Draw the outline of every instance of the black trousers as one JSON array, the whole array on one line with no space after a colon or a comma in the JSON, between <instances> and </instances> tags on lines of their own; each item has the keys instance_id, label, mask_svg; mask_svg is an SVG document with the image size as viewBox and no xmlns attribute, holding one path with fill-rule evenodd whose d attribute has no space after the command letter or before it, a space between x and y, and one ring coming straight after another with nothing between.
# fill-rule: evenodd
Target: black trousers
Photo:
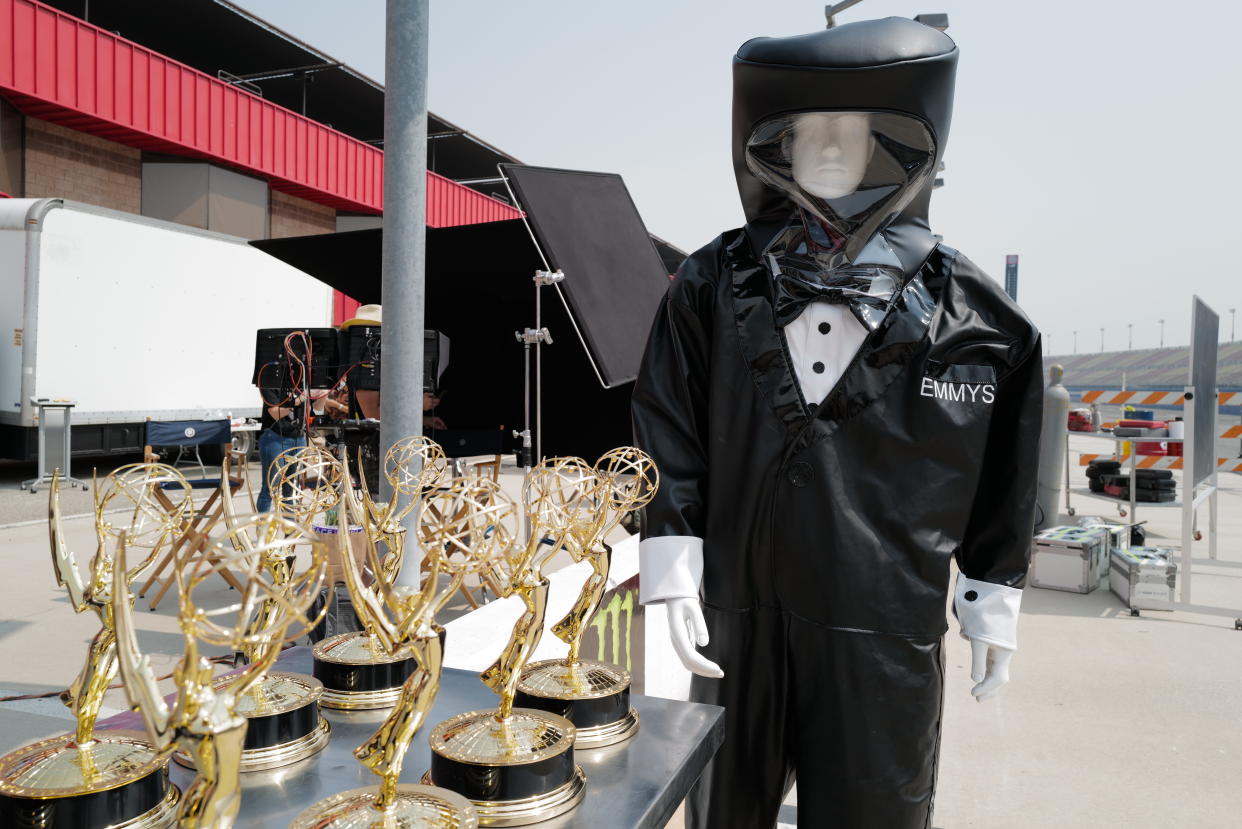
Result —
<instances>
[{"instance_id":1,"label":"black trousers","mask_svg":"<svg viewBox=\"0 0 1242 829\"><path fill-rule=\"evenodd\" d=\"M916 639L818 626L777 608L757 608L739 613L703 606L711 641L702 651L725 670L721 680L693 677L692 700L725 706L726 739L687 800L687 829L757 829L775 826L780 804L796 777L798 784L798 819L801 829L916 829L930 828L942 713L944 667L942 637Z\"/></svg>"}]
</instances>

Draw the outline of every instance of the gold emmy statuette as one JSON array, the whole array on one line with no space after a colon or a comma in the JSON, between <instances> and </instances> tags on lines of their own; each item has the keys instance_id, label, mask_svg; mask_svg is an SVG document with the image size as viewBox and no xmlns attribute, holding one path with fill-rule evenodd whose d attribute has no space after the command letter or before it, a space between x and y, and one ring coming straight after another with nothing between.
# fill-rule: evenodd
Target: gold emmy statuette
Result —
<instances>
[{"instance_id":1,"label":"gold emmy statuette","mask_svg":"<svg viewBox=\"0 0 1242 829\"><path fill-rule=\"evenodd\" d=\"M378 591L381 583L389 590L400 572L406 544L405 530L400 523L417 504L424 491L442 477L448 465L440 445L419 435L398 440L385 455L385 476L393 491L390 501L377 504L363 486L362 507L349 516L343 508L338 515L339 535L344 536L347 524L356 520L363 525L367 548L382 546L387 552L381 561L354 578L345 578L352 602L364 629L335 635L314 645L314 675L325 686L319 705L340 710L382 709L394 705L401 696L404 683L416 668L416 659L409 648L390 651L383 646L375 615L365 615L360 608L376 601L373 590ZM347 568L346 555L356 564L351 547L338 546L342 574L358 571Z\"/></svg>"},{"instance_id":2,"label":"gold emmy statuette","mask_svg":"<svg viewBox=\"0 0 1242 829\"><path fill-rule=\"evenodd\" d=\"M330 725L319 713L318 700L324 688L316 678L298 673L265 671L237 701L237 713L249 720L241 762L241 772L265 770L298 762L322 750L329 743ZM270 483L275 513L305 529L317 514L335 505L339 498L340 463L327 451L313 446L294 448L281 453L273 465ZM238 531L239 523L230 499L224 499L224 518L237 552L257 555L271 585L292 589L300 585L294 574L295 559L292 547L274 546L259 551L255 546L263 540L254 538L251 532ZM278 601L266 600L251 623L255 630L269 629L282 610ZM248 662L258 662L269 643L255 637L243 651ZM182 752L175 757L185 765L192 765L192 755Z\"/></svg>"},{"instance_id":3,"label":"gold emmy statuette","mask_svg":"<svg viewBox=\"0 0 1242 829\"><path fill-rule=\"evenodd\" d=\"M577 729L576 749L587 749L616 744L632 737L638 730L639 716L630 705L630 673L616 665L580 658L582 635L596 614L607 585L613 550L603 541L625 515L645 506L654 496L659 484L658 472L651 458L637 448L625 447L607 452L595 465L599 486L595 499L596 511L589 522L573 527L573 543L568 548L575 561L589 560L592 570L570 612L552 627L552 632L570 646L567 658L534 662L522 672L515 704L556 713L569 719Z\"/></svg>"},{"instance_id":4,"label":"gold emmy statuette","mask_svg":"<svg viewBox=\"0 0 1242 829\"><path fill-rule=\"evenodd\" d=\"M269 477L269 489L273 504L272 511L300 525L308 525L314 517L338 504L343 471L340 462L327 450L317 446L298 446L282 451L272 462Z\"/></svg>"},{"instance_id":5,"label":"gold emmy statuette","mask_svg":"<svg viewBox=\"0 0 1242 829\"><path fill-rule=\"evenodd\" d=\"M312 626L306 615L322 584L326 562L324 547L299 525L270 512L240 521L209 543L204 555L182 557L175 570L179 592L179 620L186 647L174 674L178 692L171 707L162 696L148 658L139 651L128 585L120 583L112 598L120 671L130 705L141 714L147 733L162 757L180 751L188 754L198 775L182 797L178 818L180 829L231 829L241 804L240 774L248 722L238 711L240 702L275 662L284 641ZM224 566L240 577L243 588L226 607L202 605L203 585ZM213 664L200 652L203 644L256 654L248 666L229 675L213 679ZM309 549L311 565L282 583L273 578L265 561L291 552L302 545ZM117 573L124 573L125 542L122 538L114 566Z\"/></svg>"},{"instance_id":6,"label":"gold emmy statuette","mask_svg":"<svg viewBox=\"0 0 1242 829\"><path fill-rule=\"evenodd\" d=\"M419 515L420 535L424 542L427 567L422 588L390 585L386 579L376 579L370 588L362 584L360 569L346 548L348 542L338 534L349 589L365 599L355 606L380 647L388 653L413 652L418 667L406 680L395 708L373 736L353 752L360 762L381 778L380 789L359 788L337 794L308 808L295 819L290 829L362 829L366 827L401 827L405 829L463 829L479 825L474 807L462 795L428 785L398 784L406 751L433 704L440 685L445 632L434 617L461 585L467 575L478 574L498 553L511 549L517 508L495 482L485 479L464 477L425 495ZM361 510L347 485L342 513L361 519ZM368 562L374 571L380 567L373 540L368 539Z\"/></svg>"},{"instance_id":7,"label":"gold emmy statuette","mask_svg":"<svg viewBox=\"0 0 1242 829\"><path fill-rule=\"evenodd\" d=\"M117 642L114 615L114 592L124 593L127 611L130 607L128 587L180 533L192 509L191 488L179 471L162 464L131 464L118 469L93 487L97 546L85 576L79 568L77 557L65 542L59 496L59 478L54 474L49 501L49 524L53 566L58 584L66 588L75 613L94 612L101 625L89 648L83 668L61 698L76 717L76 732L23 747L0 758L0 826L88 829L151 829L172 825L181 793L168 781L167 760L141 733L128 731L95 731L95 724L105 693L117 672ZM127 538L130 549L142 550L142 559L131 569L113 567L121 535Z\"/></svg>"},{"instance_id":8,"label":"gold emmy statuette","mask_svg":"<svg viewBox=\"0 0 1242 829\"><path fill-rule=\"evenodd\" d=\"M574 548L574 528L589 521L595 510L594 500L598 484L594 470L579 458L546 459L528 475L522 499L531 531L526 543L514 546L495 568L494 577L504 588L504 596L517 595L525 606L500 657L482 675L482 681L500 696L498 709L464 713L436 725L430 736L432 765L422 781L460 792L476 806L482 826L513 826L539 822L567 812L580 802L585 793L586 778L574 758L575 728L568 719L548 712L515 707L515 695L522 670L539 643L544 626L549 583L542 570L545 563L563 549Z\"/></svg>"}]
</instances>

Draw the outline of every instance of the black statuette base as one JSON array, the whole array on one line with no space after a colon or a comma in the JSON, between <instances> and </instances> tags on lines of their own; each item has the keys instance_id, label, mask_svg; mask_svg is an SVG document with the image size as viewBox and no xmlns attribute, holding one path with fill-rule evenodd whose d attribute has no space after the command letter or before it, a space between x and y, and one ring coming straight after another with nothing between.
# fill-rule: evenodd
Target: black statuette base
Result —
<instances>
[{"instance_id":1,"label":"black statuette base","mask_svg":"<svg viewBox=\"0 0 1242 829\"><path fill-rule=\"evenodd\" d=\"M319 727L320 716L317 703L311 702L303 707L267 716L249 717L243 750L265 749L303 738Z\"/></svg>"},{"instance_id":2,"label":"black statuette base","mask_svg":"<svg viewBox=\"0 0 1242 829\"><path fill-rule=\"evenodd\" d=\"M379 652L374 644L355 631L331 637L317 644L314 649L313 676L323 684L324 690L319 702L322 707L343 710L360 710L390 707L396 703L404 683L418 665L412 655L396 659L390 658Z\"/></svg>"},{"instance_id":3,"label":"black statuette base","mask_svg":"<svg viewBox=\"0 0 1242 829\"><path fill-rule=\"evenodd\" d=\"M313 675L323 683L326 690L341 693L375 692L395 688L400 688L416 667L416 660L410 658L396 662L376 664L355 664L337 663L318 659L314 661Z\"/></svg>"},{"instance_id":4,"label":"black statuette base","mask_svg":"<svg viewBox=\"0 0 1242 829\"><path fill-rule=\"evenodd\" d=\"M531 709L515 708L502 720L497 710L470 711L450 718L436 725L429 736L432 765L423 782L456 792L474 803L481 826L516 826L542 821L573 809L585 794L586 779L574 759L575 728L568 720L549 713Z\"/></svg>"},{"instance_id":5,"label":"black statuette base","mask_svg":"<svg viewBox=\"0 0 1242 829\"><path fill-rule=\"evenodd\" d=\"M40 829L104 829L122 825L136 829L162 829L175 822L180 793L169 781L167 765L164 765L143 777L113 789L57 798L36 799L0 794L0 827L36 827Z\"/></svg>"},{"instance_id":6,"label":"black statuette base","mask_svg":"<svg viewBox=\"0 0 1242 829\"><path fill-rule=\"evenodd\" d=\"M575 766L569 781L544 793L521 799L505 800L482 800L467 798L473 806L480 827L508 827L529 825L549 820L574 809L584 798L587 779L580 766ZM424 785L435 786L433 771L427 771L420 780Z\"/></svg>"},{"instance_id":7,"label":"black statuette base","mask_svg":"<svg viewBox=\"0 0 1242 829\"><path fill-rule=\"evenodd\" d=\"M359 708L386 708L396 705L397 698L401 697L401 687L419 665L413 658L395 662L384 662L378 665L353 665L314 659L314 678L323 683L323 695L318 702L326 708L338 708L347 712Z\"/></svg>"},{"instance_id":8,"label":"black statuette base","mask_svg":"<svg viewBox=\"0 0 1242 829\"><path fill-rule=\"evenodd\" d=\"M617 666L593 660L576 660L560 659L537 662L526 667L518 684L515 705L556 714L570 721L576 729L575 748L580 749L598 748L623 742L638 732L639 716L630 703L631 674Z\"/></svg>"},{"instance_id":9,"label":"black statuette base","mask_svg":"<svg viewBox=\"0 0 1242 829\"><path fill-rule=\"evenodd\" d=\"M623 690L610 696L587 699L556 699L538 696L519 690L515 697L515 706L547 711L564 717L569 720L579 729L608 725L624 719L630 711L630 691L628 687Z\"/></svg>"},{"instance_id":10,"label":"black statuette base","mask_svg":"<svg viewBox=\"0 0 1242 829\"><path fill-rule=\"evenodd\" d=\"M571 781L575 771L573 749L535 763L520 765L477 765L445 758L433 752L430 773L435 785L454 791L473 801L504 801L521 800L545 794Z\"/></svg>"}]
</instances>

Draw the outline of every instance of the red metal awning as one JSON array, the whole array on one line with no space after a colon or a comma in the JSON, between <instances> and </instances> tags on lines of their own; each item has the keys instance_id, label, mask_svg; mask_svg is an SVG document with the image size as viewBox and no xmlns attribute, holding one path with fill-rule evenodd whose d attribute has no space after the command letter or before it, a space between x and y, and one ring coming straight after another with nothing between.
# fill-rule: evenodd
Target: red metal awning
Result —
<instances>
[{"instance_id":1,"label":"red metal awning","mask_svg":"<svg viewBox=\"0 0 1242 829\"><path fill-rule=\"evenodd\" d=\"M265 178L273 188L339 209L373 214L382 212L383 151L34 0L0 0L0 91L24 113L138 148L210 160ZM438 227L510 219L522 215L514 207L429 172L428 179L428 225Z\"/></svg>"}]
</instances>

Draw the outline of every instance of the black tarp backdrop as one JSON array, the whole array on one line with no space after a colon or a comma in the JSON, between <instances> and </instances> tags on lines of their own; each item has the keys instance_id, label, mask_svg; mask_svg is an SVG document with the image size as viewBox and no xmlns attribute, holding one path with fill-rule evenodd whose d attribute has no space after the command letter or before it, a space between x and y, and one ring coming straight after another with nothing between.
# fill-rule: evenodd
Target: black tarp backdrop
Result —
<instances>
[{"instance_id":1,"label":"black tarp backdrop","mask_svg":"<svg viewBox=\"0 0 1242 829\"><path fill-rule=\"evenodd\" d=\"M555 341L543 347L543 455L579 455L592 460L609 449L632 443L629 401L650 325L668 283L668 273L619 175L502 164L551 268L565 271L564 303L556 288L542 288L543 323ZM437 412L451 429L504 430L507 447L515 446L511 432L524 426L524 353L514 333L535 325L534 273L545 265L522 219L427 230L426 327L442 331L451 341L449 365L440 383L446 394ZM251 243L363 303L381 303L381 229L255 242ZM574 320L599 370L597 374L575 329Z\"/></svg>"},{"instance_id":2,"label":"black tarp backdrop","mask_svg":"<svg viewBox=\"0 0 1242 829\"><path fill-rule=\"evenodd\" d=\"M514 333L534 325L534 272L543 266L522 220L427 230L426 327L439 330L451 339L450 361L441 383L446 392L438 413L452 429L505 429L507 448L516 445L509 433L523 425L523 350ZM580 455L592 461L606 450L631 443L629 403L632 381L610 389L602 388L575 333L564 305L551 289L544 288L544 321L555 341L543 350L544 376L543 443L544 455ZM364 303L381 303L381 229L252 242L257 247ZM644 342L651 322L618 308L614 313L626 315L632 336Z\"/></svg>"}]
</instances>

